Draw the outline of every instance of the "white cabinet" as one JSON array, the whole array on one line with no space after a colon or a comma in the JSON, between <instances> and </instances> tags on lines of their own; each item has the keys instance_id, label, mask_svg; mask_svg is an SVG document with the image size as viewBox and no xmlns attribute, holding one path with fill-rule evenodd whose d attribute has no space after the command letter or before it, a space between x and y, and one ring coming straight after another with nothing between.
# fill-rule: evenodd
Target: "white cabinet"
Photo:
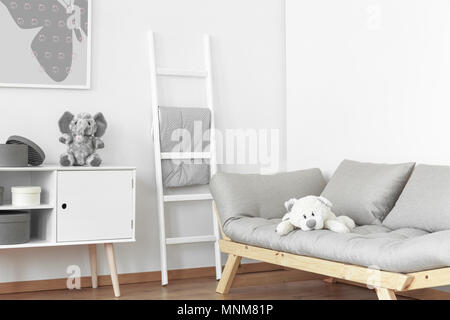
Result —
<instances>
[{"instance_id":1,"label":"white cabinet","mask_svg":"<svg viewBox=\"0 0 450 320\"><path fill-rule=\"evenodd\" d=\"M99 240L128 239L133 238L134 222L134 175L132 171L59 171L58 175L57 210L57 242Z\"/></svg>"},{"instance_id":2,"label":"white cabinet","mask_svg":"<svg viewBox=\"0 0 450 320\"><path fill-rule=\"evenodd\" d=\"M92 286L97 288L97 244L104 244L110 270L115 295L120 297L120 292L115 260L114 243L135 242L135 179L136 173L135 168L125 167L102 166L98 168L86 167L74 167L42 166L40 167L12 168L0 167L0 183L5 189L5 204L0 206L0 211L13 210L29 210L31 214L31 239L29 243L14 245L0 245L0 250L25 248L82 245L89 246L92 278ZM11 186L40 186L42 190L41 197L41 205L16 208L11 203Z\"/></svg>"}]
</instances>

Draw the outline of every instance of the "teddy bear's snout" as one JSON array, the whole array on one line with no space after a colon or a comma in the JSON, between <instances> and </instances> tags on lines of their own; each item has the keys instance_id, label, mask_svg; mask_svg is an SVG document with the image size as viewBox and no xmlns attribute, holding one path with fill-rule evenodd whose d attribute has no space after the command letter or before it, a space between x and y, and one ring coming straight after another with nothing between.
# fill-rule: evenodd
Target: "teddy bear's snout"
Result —
<instances>
[{"instance_id":1,"label":"teddy bear's snout","mask_svg":"<svg viewBox=\"0 0 450 320\"><path fill-rule=\"evenodd\" d=\"M314 219L311 219L307 220L306 224L308 228L313 229L316 225L316 220Z\"/></svg>"}]
</instances>

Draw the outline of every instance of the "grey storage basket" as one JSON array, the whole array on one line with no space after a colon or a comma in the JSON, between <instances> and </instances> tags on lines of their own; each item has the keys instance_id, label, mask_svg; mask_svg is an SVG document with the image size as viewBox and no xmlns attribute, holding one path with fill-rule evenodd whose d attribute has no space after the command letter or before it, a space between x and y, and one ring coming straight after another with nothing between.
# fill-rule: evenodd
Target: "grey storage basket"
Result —
<instances>
[{"instance_id":1,"label":"grey storage basket","mask_svg":"<svg viewBox=\"0 0 450 320\"><path fill-rule=\"evenodd\" d=\"M9 145L18 145L27 147L28 151L27 158L27 163L25 166L29 165L34 166L39 166L44 162L45 158L45 154L43 151L37 144L30 140L24 137L18 136L12 136L10 137L9 137L6 143Z\"/></svg>"},{"instance_id":2,"label":"grey storage basket","mask_svg":"<svg viewBox=\"0 0 450 320\"><path fill-rule=\"evenodd\" d=\"M24 167L28 166L28 147L24 145L4 144L0 144L0 167Z\"/></svg>"},{"instance_id":3,"label":"grey storage basket","mask_svg":"<svg viewBox=\"0 0 450 320\"><path fill-rule=\"evenodd\" d=\"M26 243L30 241L30 224L31 216L29 212L21 211L5 211L0 214L0 245L8 245L21 244Z\"/></svg>"}]
</instances>

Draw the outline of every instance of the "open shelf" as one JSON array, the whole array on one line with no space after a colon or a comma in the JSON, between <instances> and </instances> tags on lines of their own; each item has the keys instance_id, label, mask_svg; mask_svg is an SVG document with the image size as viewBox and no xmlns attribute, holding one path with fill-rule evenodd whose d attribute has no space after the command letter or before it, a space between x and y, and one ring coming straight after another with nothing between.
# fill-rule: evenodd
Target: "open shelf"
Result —
<instances>
[{"instance_id":1,"label":"open shelf","mask_svg":"<svg viewBox=\"0 0 450 320\"><path fill-rule=\"evenodd\" d=\"M39 210L54 209L54 205L50 204L42 204L35 206L14 206L10 203L7 203L3 205L0 205L0 213L1 215L1 211L12 211L31 210Z\"/></svg>"},{"instance_id":2,"label":"open shelf","mask_svg":"<svg viewBox=\"0 0 450 320\"><path fill-rule=\"evenodd\" d=\"M3 249L11 249L30 248L37 247L56 246L56 242L40 239L31 239L30 242L25 243L21 244L7 245L0 245L0 250Z\"/></svg>"},{"instance_id":3,"label":"open shelf","mask_svg":"<svg viewBox=\"0 0 450 320\"><path fill-rule=\"evenodd\" d=\"M78 245L99 244L103 244L106 242L111 242L111 240L99 240L87 241L65 242L58 242L49 240L45 240L37 238L32 238L29 242L21 244L7 245L0 245L0 250L7 249L16 249L35 248L68 246ZM130 239L129 238L125 239L114 239L113 242L116 243L125 243L136 242L135 238Z\"/></svg>"}]
</instances>

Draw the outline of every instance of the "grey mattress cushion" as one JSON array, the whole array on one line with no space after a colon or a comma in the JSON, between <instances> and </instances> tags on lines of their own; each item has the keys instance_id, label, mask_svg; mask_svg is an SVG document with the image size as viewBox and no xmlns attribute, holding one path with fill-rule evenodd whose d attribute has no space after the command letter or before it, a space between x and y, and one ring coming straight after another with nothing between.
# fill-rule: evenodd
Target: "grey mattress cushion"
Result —
<instances>
[{"instance_id":1,"label":"grey mattress cushion","mask_svg":"<svg viewBox=\"0 0 450 320\"><path fill-rule=\"evenodd\" d=\"M209 137L203 138L208 135L208 131L211 125L211 113L209 109L203 108L191 108L159 107L160 127L160 140L162 152L206 152L209 147ZM176 187L205 184L209 183L210 173L209 160L188 160L162 160L162 171L164 187Z\"/></svg>"},{"instance_id":2,"label":"grey mattress cushion","mask_svg":"<svg viewBox=\"0 0 450 320\"><path fill-rule=\"evenodd\" d=\"M450 166L443 166L418 165L413 172L394 208L385 220L383 224L390 228L399 228L410 227L422 229L430 232L450 230Z\"/></svg>"},{"instance_id":3,"label":"grey mattress cushion","mask_svg":"<svg viewBox=\"0 0 450 320\"><path fill-rule=\"evenodd\" d=\"M292 198L300 198L309 195L319 195L322 191L326 183L319 169L310 169L292 172L275 174L276 175L239 174L221 173L217 174L211 179L210 188L221 218L222 224L232 217L247 216L270 218L280 218L287 212L283 205L286 201Z\"/></svg>"},{"instance_id":4,"label":"grey mattress cushion","mask_svg":"<svg viewBox=\"0 0 450 320\"><path fill-rule=\"evenodd\" d=\"M350 217L359 225L376 224L380 224L393 207L404 187L409 177L414 166L414 163L397 164L385 164L365 163L347 160L344 160L339 166L324 190L322 195L333 203L333 211L338 215L346 215Z\"/></svg>"},{"instance_id":5,"label":"grey mattress cushion","mask_svg":"<svg viewBox=\"0 0 450 320\"><path fill-rule=\"evenodd\" d=\"M223 227L224 233L234 241L250 245L301 255L313 257L350 264L364 266L387 271L406 273L450 266L450 231L444 231L433 233L411 228L405 228L392 231L385 226L377 225L367 225L353 229L351 233L342 234L325 230L307 231L295 230L287 235L281 237L274 231L280 219L271 219L242 217L228 220Z\"/></svg>"}]
</instances>

